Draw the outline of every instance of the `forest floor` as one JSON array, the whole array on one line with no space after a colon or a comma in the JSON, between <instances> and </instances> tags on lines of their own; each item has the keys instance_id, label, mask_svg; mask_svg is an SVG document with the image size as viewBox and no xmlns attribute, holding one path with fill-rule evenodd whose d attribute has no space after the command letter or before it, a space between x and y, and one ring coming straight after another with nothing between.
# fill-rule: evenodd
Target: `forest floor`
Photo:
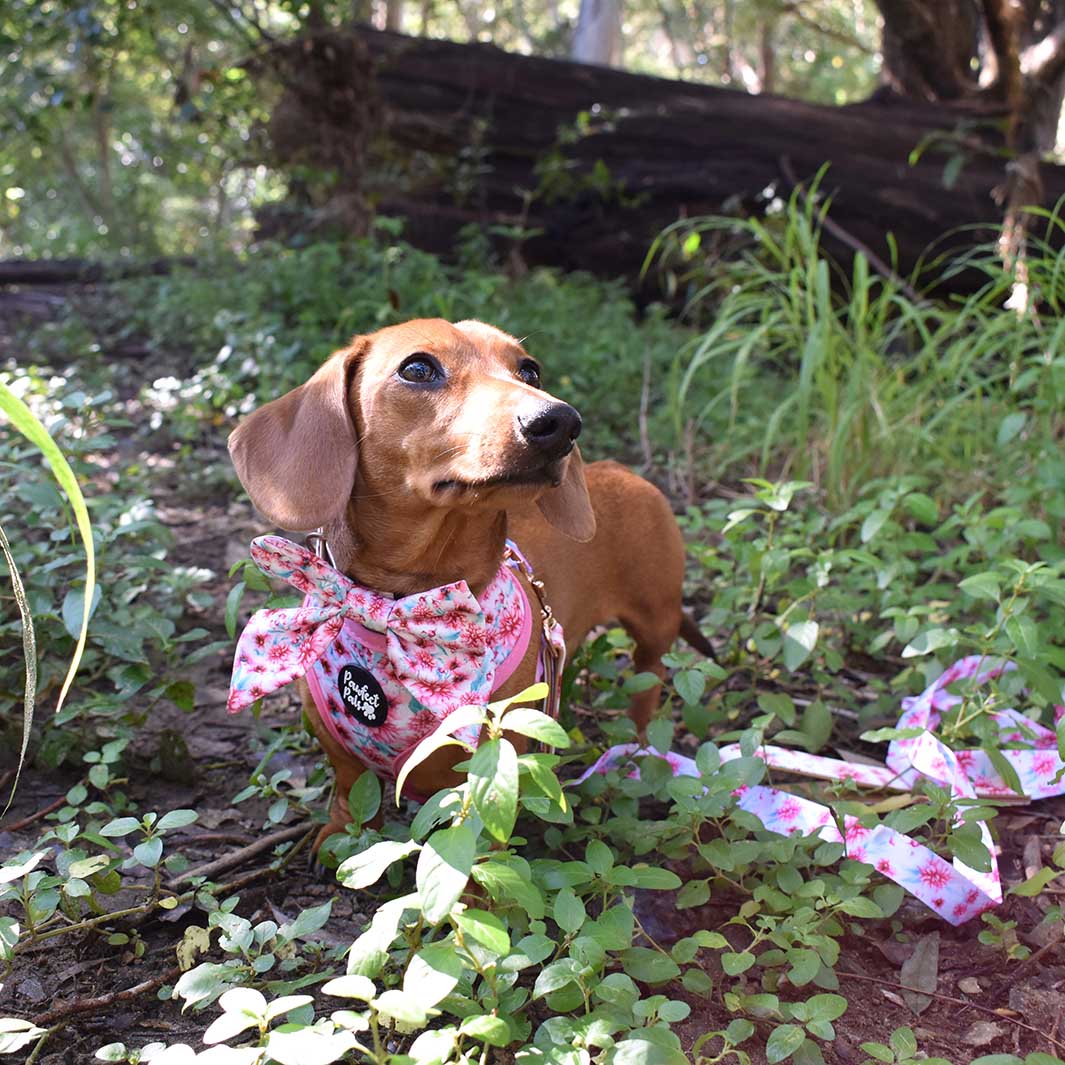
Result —
<instances>
[{"instance_id":1,"label":"forest floor","mask_svg":"<svg viewBox=\"0 0 1065 1065\"><path fill-rule=\"evenodd\" d=\"M983 1054L1040 1052L1065 1056L1065 954L1058 939L1039 939L1040 929L1061 929L1061 924L1041 924L1048 898L1065 892L1052 886L1037 900L1009 896L995 914L1003 921L1016 921L1032 954L1021 962L1008 959L1005 946L979 943L979 920L953 929L909 897L891 921L856 923L844 938L837 973L850 1009L836 1023L836 1040L821 1045L827 1061L851 1064L868 1059L861 1042L884 1042L897 1026L912 1026L923 1051L961 1065ZM271 871L268 855L244 850L281 825L264 830L265 801L232 802L261 760L266 732L297 721L298 701L281 695L266 702L261 718L225 713L230 661L224 653L196 665L196 706L187 714L173 707L162 708L141 728L127 757L129 798L141 809L193 808L200 820L167 838L194 864L219 862L240 900L240 912L252 920L288 921L305 908L333 899L331 919L313 938L337 946L348 944L364 927L376 899L338 887L331 873L310 866L306 847L279 873ZM43 941L20 952L0 994L0 1012L25 1017L54 1030L36 1061L43 1065L91 1061L97 1047L119 1040L132 1047L155 1041L197 1043L205 1025L200 1016L155 993L178 976L176 949L186 928L201 919L191 905L181 905L161 916L109 921L93 931ZM158 514L173 533L172 563L211 569L213 606L197 620L222 640L229 565L246 555L248 540L261 531L248 502L207 492L166 449L159 453L153 493ZM994 822L1004 883L1020 882L1059 837L1065 804L1061 798L1002 809ZM75 766L49 771L30 766L0 827L0 856L32 848L66 793L82 776ZM644 930L665 946L703 927L720 927L729 916L718 903L678 911L673 892L638 891L634 907ZM687 1051L702 1032L725 1026L732 1017L716 992L696 997L678 986L654 989L689 1003L693 1012L675 1028ZM291 769L296 784L308 777L320 756L310 739L284 746L271 757L269 769ZM926 995L918 1013L900 984L900 969L916 948L926 953ZM171 731L181 735L188 750L155 773L148 768ZM124 368L130 396L160 372L158 367L130 358ZM595 743L596 711L572 707L583 733ZM115 947L102 932L136 933L134 940ZM838 742L846 743L849 724L839 723ZM224 461L224 446L220 440L211 461ZM146 947L139 957L131 947L138 937ZM719 972L708 972L717 987Z\"/></svg>"}]
</instances>

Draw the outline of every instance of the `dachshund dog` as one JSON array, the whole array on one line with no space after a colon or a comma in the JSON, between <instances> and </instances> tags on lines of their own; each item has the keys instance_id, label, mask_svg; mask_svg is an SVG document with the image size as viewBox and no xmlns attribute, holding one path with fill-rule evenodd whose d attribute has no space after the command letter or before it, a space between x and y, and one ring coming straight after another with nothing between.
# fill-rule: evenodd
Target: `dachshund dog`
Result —
<instances>
[{"instance_id":1,"label":"dachshund dog","mask_svg":"<svg viewBox=\"0 0 1065 1065\"><path fill-rule=\"evenodd\" d=\"M663 675L662 657L680 633L699 650L712 653L706 640L681 610L684 544L669 503L656 487L611 460L584 465L576 444L583 423L576 409L543 391L540 366L513 337L485 323L419 319L357 338L330 358L306 383L255 411L234 430L228 444L239 478L257 509L281 529L323 530L338 568L363 587L399 598L463 580L477 598L500 569L507 538L515 542L545 586L546 599L564 629L567 652L571 655L595 625L618 621L635 640L635 668ZM305 711L337 775L329 822L319 834L318 843L350 822L346 797L365 767L324 724L305 682L301 682ZM428 795L459 780L452 766L464 756L451 747L438 750L412 771L411 790ZM534 681L539 650L535 637L496 697L515 695ZM660 685L633 695L629 713L641 735L660 700Z\"/></svg>"}]
</instances>

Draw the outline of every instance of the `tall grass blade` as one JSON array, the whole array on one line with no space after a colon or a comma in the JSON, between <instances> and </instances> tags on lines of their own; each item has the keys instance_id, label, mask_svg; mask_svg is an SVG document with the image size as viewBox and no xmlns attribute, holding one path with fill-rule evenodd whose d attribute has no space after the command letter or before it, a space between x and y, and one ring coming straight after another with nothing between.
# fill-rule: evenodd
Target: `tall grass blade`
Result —
<instances>
[{"instance_id":1,"label":"tall grass blade","mask_svg":"<svg viewBox=\"0 0 1065 1065\"><path fill-rule=\"evenodd\" d=\"M8 567L15 600L21 617L25 675L23 718L23 734L15 776L10 795L1 815L7 813L16 792L28 748L33 718L37 681L36 640L32 617L22 581L2 526L0 526L0 548Z\"/></svg>"}]
</instances>

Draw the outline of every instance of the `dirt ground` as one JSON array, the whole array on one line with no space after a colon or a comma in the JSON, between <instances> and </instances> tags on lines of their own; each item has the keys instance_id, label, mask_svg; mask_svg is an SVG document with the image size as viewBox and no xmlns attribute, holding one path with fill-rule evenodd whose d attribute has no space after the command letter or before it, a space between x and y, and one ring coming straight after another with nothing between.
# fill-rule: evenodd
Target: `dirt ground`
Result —
<instances>
[{"instance_id":1,"label":"dirt ground","mask_svg":"<svg viewBox=\"0 0 1065 1065\"><path fill-rule=\"evenodd\" d=\"M821 1045L828 1063L865 1061L859 1045L866 1040L886 1041L895 1026L912 1026L922 1051L962 1065L983 1054L1045 1052L1065 1058L1065 954L1059 941L1044 939L1043 912L1065 892L1052 885L1039 900L1010 897L996 915L1017 922L1017 935L1033 952L1025 962L1008 962L1002 949L978 943L979 920L954 930L910 898L891 922L855 922L845 940L837 972L850 1008L838 1022L836 1042ZM201 911L182 907L134 925L147 950L137 959L128 948L108 946L105 932L133 930L122 919L85 934L62 936L21 952L0 993L0 1014L23 1016L55 1030L37 1061L42 1065L88 1062L100 1045L120 1040L132 1047L155 1041L198 1043L207 1021L157 997L158 985L177 979L175 948L186 926L204 922ZM141 809L194 808L199 822L168 836L168 850L182 850L194 865L231 857L263 836L265 804L231 802L261 758L266 727L293 720L299 710L294 697L268 699L261 722L225 714L230 660L224 653L196 667L197 703L194 711L161 710L140 732L131 753L128 792ZM162 518L175 532L174 562L213 569L215 608L196 621L222 640L228 564L246 554L248 540L260 530L248 504L235 498L206 498L197 484L164 461L160 467L155 500ZM268 852L236 860L224 875L239 884L240 913L254 920L288 920L302 909L333 898L332 919L317 937L340 946L352 941L363 928L373 901L341 888L298 856L279 876L267 873ZM1015 883L1050 854L1065 816L1065 798L1004 810L994 822L1004 883ZM10 855L33 845L50 811L80 776L74 767L53 773L30 768L0 829L0 854ZM728 919L720 905L677 911L672 893L640 892L636 902L641 924L663 944ZM938 982L928 1007L918 1015L910 1009L899 986L900 969L920 936L939 936ZM715 972L715 990L702 998L677 988L654 988L690 1002L692 1015L676 1028L687 1050L706 1031L723 1027L733 1018L722 1002ZM303 750L278 752L270 768L290 767L297 779L306 778L318 756L310 742ZM172 732L181 734L190 753L155 773L148 767ZM131 395L156 369L134 358L127 381ZM579 710L581 728L594 735L592 715Z\"/></svg>"}]
</instances>

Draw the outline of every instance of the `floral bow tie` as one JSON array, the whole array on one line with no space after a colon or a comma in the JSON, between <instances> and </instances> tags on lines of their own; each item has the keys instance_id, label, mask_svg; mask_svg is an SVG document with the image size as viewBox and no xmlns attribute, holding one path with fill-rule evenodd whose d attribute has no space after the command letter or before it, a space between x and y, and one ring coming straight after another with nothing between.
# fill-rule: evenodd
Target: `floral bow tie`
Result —
<instances>
[{"instance_id":1,"label":"floral bow tie","mask_svg":"<svg viewBox=\"0 0 1065 1065\"><path fill-rule=\"evenodd\" d=\"M385 637L385 650L397 680L409 689L437 678L440 659L458 656L478 667L486 652L487 636L483 611L464 580L399 599L391 599L358 586L307 549L279 536L261 536L252 542L251 557L266 575L283 579L316 602L306 602L298 608L261 609L251 617L237 644L227 708L233 714L304 675L335 641L349 618ZM458 694L479 671L475 667L455 677Z\"/></svg>"}]
</instances>

